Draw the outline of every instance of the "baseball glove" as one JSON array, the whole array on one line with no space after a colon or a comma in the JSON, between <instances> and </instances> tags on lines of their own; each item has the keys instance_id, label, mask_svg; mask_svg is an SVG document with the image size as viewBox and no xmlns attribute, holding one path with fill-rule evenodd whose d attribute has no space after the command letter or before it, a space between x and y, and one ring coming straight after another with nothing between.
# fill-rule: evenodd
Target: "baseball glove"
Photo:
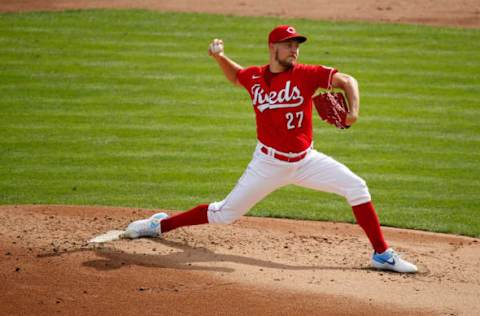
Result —
<instances>
[{"instance_id":1,"label":"baseball glove","mask_svg":"<svg viewBox=\"0 0 480 316\"><path fill-rule=\"evenodd\" d=\"M341 129L350 128L346 124L346 119L349 109L343 93L337 92L326 92L316 96L312 99L315 107L321 119L334 126Z\"/></svg>"}]
</instances>

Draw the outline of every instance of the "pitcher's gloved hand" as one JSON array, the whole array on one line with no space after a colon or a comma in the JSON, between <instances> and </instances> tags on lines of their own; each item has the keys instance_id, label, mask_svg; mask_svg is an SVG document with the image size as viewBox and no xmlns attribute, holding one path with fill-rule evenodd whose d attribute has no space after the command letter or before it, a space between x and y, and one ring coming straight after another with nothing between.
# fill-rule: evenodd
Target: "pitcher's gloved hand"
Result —
<instances>
[{"instance_id":1,"label":"pitcher's gloved hand","mask_svg":"<svg viewBox=\"0 0 480 316\"><path fill-rule=\"evenodd\" d=\"M332 125L336 126L337 128L344 129L350 127L346 122L349 109L345 98L343 93L337 92L326 92L316 96L312 99L315 107L321 119Z\"/></svg>"}]
</instances>

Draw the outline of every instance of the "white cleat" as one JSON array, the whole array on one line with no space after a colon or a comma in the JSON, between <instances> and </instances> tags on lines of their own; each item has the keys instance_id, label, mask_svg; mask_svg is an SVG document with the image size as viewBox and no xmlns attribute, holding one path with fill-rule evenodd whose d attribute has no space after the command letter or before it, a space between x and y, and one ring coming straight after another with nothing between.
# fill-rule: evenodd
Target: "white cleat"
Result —
<instances>
[{"instance_id":1,"label":"white cleat","mask_svg":"<svg viewBox=\"0 0 480 316\"><path fill-rule=\"evenodd\" d=\"M393 249L389 248L384 252L380 254L374 252L372 259L372 266L377 269L384 270L389 270L402 273L415 273L418 271L417 267L413 264L407 261L402 259Z\"/></svg>"},{"instance_id":2,"label":"white cleat","mask_svg":"<svg viewBox=\"0 0 480 316\"><path fill-rule=\"evenodd\" d=\"M127 238L134 239L142 237L156 237L161 236L161 227L160 222L169 216L165 213L158 213L153 215L149 219L138 220L133 222L129 224L125 232L122 236L122 238Z\"/></svg>"}]
</instances>

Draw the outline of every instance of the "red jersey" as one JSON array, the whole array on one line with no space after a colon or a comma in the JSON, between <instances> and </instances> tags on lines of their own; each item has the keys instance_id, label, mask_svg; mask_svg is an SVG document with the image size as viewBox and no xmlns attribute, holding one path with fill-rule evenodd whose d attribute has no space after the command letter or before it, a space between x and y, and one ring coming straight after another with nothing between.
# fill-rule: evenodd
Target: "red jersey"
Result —
<instances>
[{"instance_id":1,"label":"red jersey","mask_svg":"<svg viewBox=\"0 0 480 316\"><path fill-rule=\"evenodd\" d=\"M296 64L289 69L270 78L271 82L267 83L265 75L269 76L269 65L260 66L254 66L240 70L237 74L238 81L244 86L249 93L252 100L252 104L256 115L257 137L260 142L279 151L296 153L301 152L309 148L312 142L312 96L318 88L330 89L333 75L338 71L329 67L313 65Z\"/></svg>"}]
</instances>

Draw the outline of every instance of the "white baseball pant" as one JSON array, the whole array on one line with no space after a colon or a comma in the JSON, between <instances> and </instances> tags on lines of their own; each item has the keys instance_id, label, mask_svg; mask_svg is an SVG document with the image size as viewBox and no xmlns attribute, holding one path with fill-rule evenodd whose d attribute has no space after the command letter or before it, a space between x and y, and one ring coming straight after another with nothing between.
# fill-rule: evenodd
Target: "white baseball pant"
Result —
<instances>
[{"instance_id":1,"label":"white baseball pant","mask_svg":"<svg viewBox=\"0 0 480 316\"><path fill-rule=\"evenodd\" d=\"M365 182L345 166L328 156L313 149L309 150L305 158L297 162L287 162L279 160L261 152L262 145L258 143L252 160L234 188L223 201L210 203L208 209L208 223L230 224L250 210L253 206L275 190L290 184L321 191L333 193L344 196L351 206L359 205L370 201L371 197Z\"/></svg>"}]
</instances>

